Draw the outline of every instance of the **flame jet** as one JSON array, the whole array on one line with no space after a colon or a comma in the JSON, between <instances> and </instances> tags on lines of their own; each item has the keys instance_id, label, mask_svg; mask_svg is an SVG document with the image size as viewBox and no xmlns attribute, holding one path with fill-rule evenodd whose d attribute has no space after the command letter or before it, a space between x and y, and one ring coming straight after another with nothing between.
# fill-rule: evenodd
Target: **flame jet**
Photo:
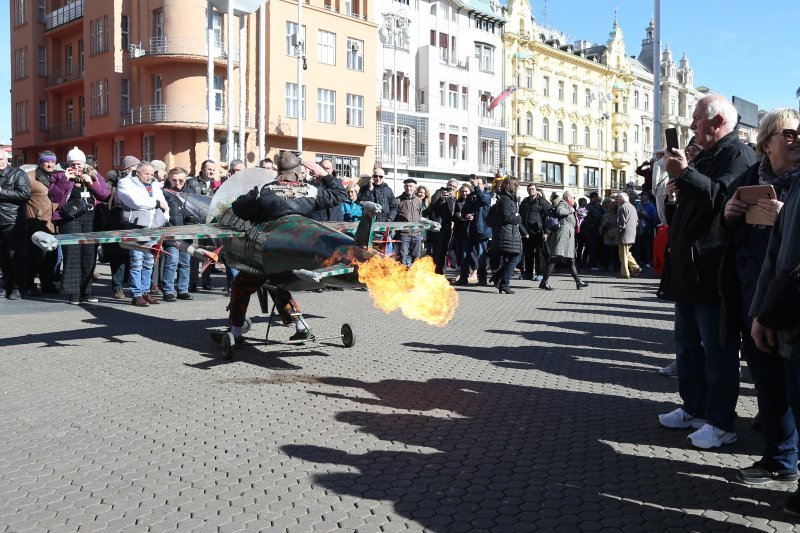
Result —
<instances>
[{"instance_id":1,"label":"flame jet","mask_svg":"<svg viewBox=\"0 0 800 533\"><path fill-rule=\"evenodd\" d=\"M276 173L262 169L246 169L224 183L212 197L182 193L175 193L197 220L206 220L205 224L149 229L136 229L86 233L54 235L38 232L32 236L33 243L46 250L53 250L59 244L119 243L128 248L139 248L149 241L210 239L217 249L212 252L186 243L179 243L181 249L190 250L195 257L216 259L217 252L234 268L265 277L269 285L292 292L329 287L368 287L377 306L383 309L404 309L403 302L397 303L397 291L385 291L386 282L377 278L399 275L387 269L377 269L378 275L359 276L359 264L385 260L385 256L372 248L374 232L402 229L423 229L438 232L438 224L424 219L420 222L376 222L374 218L380 210L380 205L368 203L364 205L364 216L359 223L335 222L320 222L298 215L289 215L264 223L252 223L238 218L230 208L234 200L255 187L259 188L274 179ZM443 276L435 274L431 267L430 274L415 272L415 278L429 289L440 290L440 294L428 294L426 306L435 301L450 309L437 309L430 312L431 318L427 320L427 313L414 312L407 316L443 326L457 305L457 296ZM407 290L408 298L420 299L420 295ZM388 297L393 303L384 305L379 302Z\"/></svg>"}]
</instances>

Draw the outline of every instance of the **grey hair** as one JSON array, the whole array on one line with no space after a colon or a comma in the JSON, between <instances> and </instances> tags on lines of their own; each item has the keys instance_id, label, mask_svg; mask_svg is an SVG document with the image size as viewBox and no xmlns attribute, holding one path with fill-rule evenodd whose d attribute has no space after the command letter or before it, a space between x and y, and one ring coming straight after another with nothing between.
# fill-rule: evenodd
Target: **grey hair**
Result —
<instances>
[{"instance_id":1,"label":"grey hair","mask_svg":"<svg viewBox=\"0 0 800 533\"><path fill-rule=\"evenodd\" d=\"M569 190L565 190L562 194L562 198L567 198L567 197L575 199L574 194L573 192Z\"/></svg>"},{"instance_id":2,"label":"grey hair","mask_svg":"<svg viewBox=\"0 0 800 533\"><path fill-rule=\"evenodd\" d=\"M138 164L136 168L137 173L142 171L144 168L148 168L148 167L154 170L156 170L155 169L152 164L148 161L143 161Z\"/></svg>"},{"instance_id":3,"label":"grey hair","mask_svg":"<svg viewBox=\"0 0 800 533\"><path fill-rule=\"evenodd\" d=\"M620 199L625 203L629 202L629 197L627 193L623 192L619 192L617 195L617 198Z\"/></svg>"},{"instance_id":4,"label":"grey hair","mask_svg":"<svg viewBox=\"0 0 800 533\"><path fill-rule=\"evenodd\" d=\"M705 107L706 115L707 119L711 119L720 114L723 118L723 126L732 130L736 126L738 119L738 112L732 103L724 97L720 95L710 95L699 100Z\"/></svg>"},{"instance_id":5,"label":"grey hair","mask_svg":"<svg viewBox=\"0 0 800 533\"><path fill-rule=\"evenodd\" d=\"M244 161L240 159L235 159L229 162L228 168L232 168L233 166L241 164L242 165L244 165Z\"/></svg>"},{"instance_id":6,"label":"grey hair","mask_svg":"<svg viewBox=\"0 0 800 533\"><path fill-rule=\"evenodd\" d=\"M756 149L759 156L764 156L765 154L763 149L780 125L786 122L791 122L796 125L800 116L794 109L788 108L776 108L767 113L761 120L757 137Z\"/></svg>"}]
</instances>

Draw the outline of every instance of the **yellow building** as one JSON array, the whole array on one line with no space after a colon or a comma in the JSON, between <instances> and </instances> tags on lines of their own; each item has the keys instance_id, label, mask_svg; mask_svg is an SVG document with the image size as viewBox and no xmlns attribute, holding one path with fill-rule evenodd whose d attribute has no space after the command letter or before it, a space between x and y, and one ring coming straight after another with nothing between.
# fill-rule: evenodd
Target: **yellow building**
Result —
<instances>
[{"instance_id":1,"label":"yellow building","mask_svg":"<svg viewBox=\"0 0 800 533\"><path fill-rule=\"evenodd\" d=\"M547 191L574 190L580 195L620 188L633 177L636 164L636 149L630 137L635 115L630 107L630 89L633 79L621 31L615 21L605 46L594 46L584 41L571 42L562 32L534 23L528 0L509 0L507 17L509 21L504 36L506 84L518 88L504 104L506 121L511 127L508 171L527 183L533 182Z\"/></svg>"},{"instance_id":2,"label":"yellow building","mask_svg":"<svg viewBox=\"0 0 800 533\"><path fill-rule=\"evenodd\" d=\"M220 162L239 157L254 167L260 156L257 138L259 38L257 13L234 20L228 37L226 15L212 10L211 22L213 69L211 107L208 103L208 3L204 0L151 0L147 2L64 0L11 0L11 47L14 60L12 91L14 161L35 163L37 151L52 149L62 159L73 145L98 157L101 171L120 166L124 155L135 155L143 160L162 159L170 166L183 166L194 174L208 154L207 125L210 106L214 124L213 153ZM307 0L303 5L302 60L306 65L300 99L297 90L297 2L274 0L266 4L265 60L266 68L265 143L270 156L281 148L296 149L297 113L302 111L304 158L332 156L342 176L357 176L361 169L372 169L376 128L374 84L377 34L366 0L353 0L340 5L329 0ZM237 152L241 106L244 110L244 154ZM234 71L229 81L226 68L229 37L232 41ZM239 104L240 69L244 69L244 102ZM232 122L235 139L228 139L228 121ZM229 97L233 104L230 118L226 110Z\"/></svg>"}]
</instances>

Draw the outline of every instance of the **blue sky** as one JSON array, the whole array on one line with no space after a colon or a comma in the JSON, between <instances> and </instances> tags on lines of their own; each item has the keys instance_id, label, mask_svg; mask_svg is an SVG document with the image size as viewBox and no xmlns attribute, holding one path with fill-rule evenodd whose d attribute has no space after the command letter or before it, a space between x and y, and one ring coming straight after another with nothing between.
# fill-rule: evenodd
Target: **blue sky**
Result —
<instances>
[{"instance_id":1,"label":"blue sky","mask_svg":"<svg viewBox=\"0 0 800 533\"><path fill-rule=\"evenodd\" d=\"M738 0L663 0L661 4L662 43L669 45L678 60L685 51L695 72L695 85L704 85L729 97L734 95L753 102L763 109L785 106L798 107L795 92L800 85L800 10L795 0L761 0L755 3ZM570 34L574 38L600 43L605 41L612 26L616 8L618 22L624 34L628 55L638 54L647 24L652 16L653 1L647 0L548 0L532 0L532 11L536 20ZM0 59L0 72L10 73L12 64L10 47L9 0L0 0ZM11 136L10 75L0 75L0 140L8 140Z\"/></svg>"}]
</instances>

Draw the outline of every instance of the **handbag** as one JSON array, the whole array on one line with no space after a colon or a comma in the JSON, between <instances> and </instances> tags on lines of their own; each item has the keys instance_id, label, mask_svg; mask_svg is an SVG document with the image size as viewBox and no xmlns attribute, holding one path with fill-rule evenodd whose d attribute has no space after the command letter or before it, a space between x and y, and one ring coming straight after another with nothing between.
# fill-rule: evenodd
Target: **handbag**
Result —
<instances>
[{"instance_id":1,"label":"handbag","mask_svg":"<svg viewBox=\"0 0 800 533\"><path fill-rule=\"evenodd\" d=\"M791 271L783 271L770 282L761 306L761 311L758 316L758 321L763 325L775 331L781 331L794 328L800 325L800 291L800 272L799 267Z\"/></svg>"},{"instance_id":2,"label":"handbag","mask_svg":"<svg viewBox=\"0 0 800 533\"><path fill-rule=\"evenodd\" d=\"M90 210L90 207L84 198L80 197L71 199L62 206L60 208L60 212L62 221L67 222L77 219L85 213Z\"/></svg>"}]
</instances>

